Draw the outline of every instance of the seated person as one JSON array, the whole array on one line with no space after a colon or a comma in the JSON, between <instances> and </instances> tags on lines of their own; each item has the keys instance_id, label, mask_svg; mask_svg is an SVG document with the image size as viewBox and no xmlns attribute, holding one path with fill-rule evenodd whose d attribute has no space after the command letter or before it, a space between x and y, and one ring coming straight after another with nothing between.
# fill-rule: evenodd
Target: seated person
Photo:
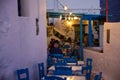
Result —
<instances>
[{"instance_id":1,"label":"seated person","mask_svg":"<svg viewBox=\"0 0 120 80\"><path fill-rule=\"evenodd\" d=\"M65 42L63 47L67 49L69 49L71 46L69 42L67 41Z\"/></svg>"},{"instance_id":2,"label":"seated person","mask_svg":"<svg viewBox=\"0 0 120 80\"><path fill-rule=\"evenodd\" d=\"M77 56L78 60L80 60L80 43L78 41L71 55L72 56Z\"/></svg>"},{"instance_id":3,"label":"seated person","mask_svg":"<svg viewBox=\"0 0 120 80\"><path fill-rule=\"evenodd\" d=\"M54 47L51 49L50 53L55 54L62 54L62 51L59 47L59 41L56 40L54 43Z\"/></svg>"},{"instance_id":4,"label":"seated person","mask_svg":"<svg viewBox=\"0 0 120 80\"><path fill-rule=\"evenodd\" d=\"M64 48L68 49L67 50L71 49L71 45L72 41L70 37L66 40L66 41L64 45Z\"/></svg>"}]
</instances>

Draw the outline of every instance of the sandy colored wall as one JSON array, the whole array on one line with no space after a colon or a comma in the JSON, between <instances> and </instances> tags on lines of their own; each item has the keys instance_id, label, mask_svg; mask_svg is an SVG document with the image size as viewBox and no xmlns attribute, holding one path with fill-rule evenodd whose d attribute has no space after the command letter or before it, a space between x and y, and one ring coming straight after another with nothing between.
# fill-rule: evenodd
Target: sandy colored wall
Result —
<instances>
[{"instance_id":1,"label":"sandy colored wall","mask_svg":"<svg viewBox=\"0 0 120 80\"><path fill-rule=\"evenodd\" d=\"M104 53L100 53L93 51L85 49L84 52L85 59L89 57L93 58L93 70L94 72L98 72L102 71L103 73L103 77L104 75L105 80L120 80L120 75L119 77L120 72L118 71L120 71L119 66L120 68L120 57L119 59L120 55L120 41L119 43L120 39L120 35L119 37L120 33L119 31L120 29L120 22L116 23L105 23L104 27L104 31L103 44ZM109 45L106 41L106 33L107 29L110 29L110 43Z\"/></svg>"}]
</instances>

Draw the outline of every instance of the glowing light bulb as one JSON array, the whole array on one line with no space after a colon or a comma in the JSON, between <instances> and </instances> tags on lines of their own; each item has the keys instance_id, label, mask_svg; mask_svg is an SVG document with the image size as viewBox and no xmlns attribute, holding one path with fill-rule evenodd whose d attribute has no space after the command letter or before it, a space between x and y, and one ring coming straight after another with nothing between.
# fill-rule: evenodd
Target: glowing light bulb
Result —
<instances>
[{"instance_id":1,"label":"glowing light bulb","mask_svg":"<svg viewBox=\"0 0 120 80\"><path fill-rule=\"evenodd\" d=\"M68 13L71 15L72 15L72 12Z\"/></svg>"},{"instance_id":2,"label":"glowing light bulb","mask_svg":"<svg viewBox=\"0 0 120 80\"><path fill-rule=\"evenodd\" d=\"M70 27L72 24L72 22L71 21L67 21L67 23Z\"/></svg>"},{"instance_id":3,"label":"glowing light bulb","mask_svg":"<svg viewBox=\"0 0 120 80\"><path fill-rule=\"evenodd\" d=\"M60 15L60 20L62 20L62 15Z\"/></svg>"},{"instance_id":4,"label":"glowing light bulb","mask_svg":"<svg viewBox=\"0 0 120 80\"><path fill-rule=\"evenodd\" d=\"M68 21L69 20L72 18L68 17Z\"/></svg>"},{"instance_id":5,"label":"glowing light bulb","mask_svg":"<svg viewBox=\"0 0 120 80\"><path fill-rule=\"evenodd\" d=\"M66 11L68 9L67 6L64 6L64 10Z\"/></svg>"},{"instance_id":6,"label":"glowing light bulb","mask_svg":"<svg viewBox=\"0 0 120 80\"><path fill-rule=\"evenodd\" d=\"M78 17L74 17L74 20L80 19Z\"/></svg>"}]
</instances>

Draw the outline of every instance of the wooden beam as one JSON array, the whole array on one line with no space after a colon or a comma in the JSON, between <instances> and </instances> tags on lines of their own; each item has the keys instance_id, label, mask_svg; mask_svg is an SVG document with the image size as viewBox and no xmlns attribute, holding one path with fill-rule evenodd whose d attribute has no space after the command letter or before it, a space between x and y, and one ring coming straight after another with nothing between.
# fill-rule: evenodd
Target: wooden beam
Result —
<instances>
[{"instance_id":1,"label":"wooden beam","mask_svg":"<svg viewBox=\"0 0 120 80\"><path fill-rule=\"evenodd\" d=\"M106 0L106 21L107 23L109 18L108 13L109 15L109 10L108 10L109 8L108 4L108 0Z\"/></svg>"}]
</instances>

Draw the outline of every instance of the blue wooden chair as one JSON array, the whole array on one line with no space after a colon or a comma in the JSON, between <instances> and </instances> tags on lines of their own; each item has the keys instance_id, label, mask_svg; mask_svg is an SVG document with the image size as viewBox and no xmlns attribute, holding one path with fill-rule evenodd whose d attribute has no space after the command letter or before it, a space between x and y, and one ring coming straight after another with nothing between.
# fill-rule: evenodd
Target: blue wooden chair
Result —
<instances>
[{"instance_id":1,"label":"blue wooden chair","mask_svg":"<svg viewBox=\"0 0 120 80\"><path fill-rule=\"evenodd\" d=\"M86 63L87 68L88 66L88 70L86 75L88 80L89 80L92 73L92 60L93 62L92 58L87 58Z\"/></svg>"},{"instance_id":2,"label":"blue wooden chair","mask_svg":"<svg viewBox=\"0 0 120 80\"><path fill-rule=\"evenodd\" d=\"M86 66L82 66L82 72L81 70L82 74L86 75L85 74L87 73L88 67Z\"/></svg>"},{"instance_id":3,"label":"blue wooden chair","mask_svg":"<svg viewBox=\"0 0 120 80\"><path fill-rule=\"evenodd\" d=\"M94 80L101 80L102 76L102 72L98 73L100 74L95 75Z\"/></svg>"},{"instance_id":4,"label":"blue wooden chair","mask_svg":"<svg viewBox=\"0 0 120 80\"><path fill-rule=\"evenodd\" d=\"M62 67L58 66L55 66L55 71L53 72L55 76L56 75L72 75L72 67L66 67L60 66Z\"/></svg>"},{"instance_id":5,"label":"blue wooden chair","mask_svg":"<svg viewBox=\"0 0 120 80\"><path fill-rule=\"evenodd\" d=\"M55 76L45 76L44 80L66 80L66 78L63 78Z\"/></svg>"},{"instance_id":6,"label":"blue wooden chair","mask_svg":"<svg viewBox=\"0 0 120 80\"><path fill-rule=\"evenodd\" d=\"M53 65L52 58L47 58L47 68L51 67Z\"/></svg>"},{"instance_id":7,"label":"blue wooden chair","mask_svg":"<svg viewBox=\"0 0 120 80\"><path fill-rule=\"evenodd\" d=\"M92 66L82 66L82 74L86 76L86 80L90 80L92 72Z\"/></svg>"},{"instance_id":8,"label":"blue wooden chair","mask_svg":"<svg viewBox=\"0 0 120 80\"><path fill-rule=\"evenodd\" d=\"M86 62L86 66L92 66L92 58L87 58Z\"/></svg>"},{"instance_id":9,"label":"blue wooden chair","mask_svg":"<svg viewBox=\"0 0 120 80\"><path fill-rule=\"evenodd\" d=\"M39 76L39 80L43 80L42 79L44 76L44 63L39 63L41 64L38 64Z\"/></svg>"},{"instance_id":10,"label":"blue wooden chair","mask_svg":"<svg viewBox=\"0 0 120 80\"><path fill-rule=\"evenodd\" d=\"M17 70L18 80L29 80L29 72L28 68L24 69Z\"/></svg>"},{"instance_id":11,"label":"blue wooden chair","mask_svg":"<svg viewBox=\"0 0 120 80\"><path fill-rule=\"evenodd\" d=\"M89 80L90 80L92 72L92 66L87 66L88 68L88 70L86 74L86 79Z\"/></svg>"}]
</instances>

